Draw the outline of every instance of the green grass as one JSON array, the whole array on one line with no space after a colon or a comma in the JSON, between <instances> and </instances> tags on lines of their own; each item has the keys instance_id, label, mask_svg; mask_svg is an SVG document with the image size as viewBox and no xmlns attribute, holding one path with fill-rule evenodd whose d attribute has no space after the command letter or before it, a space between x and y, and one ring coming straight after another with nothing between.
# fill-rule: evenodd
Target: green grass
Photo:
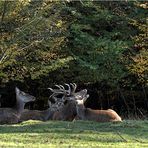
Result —
<instances>
[{"instance_id":1,"label":"green grass","mask_svg":"<svg viewBox=\"0 0 148 148\"><path fill-rule=\"evenodd\" d=\"M110 147L117 148L125 148L129 147L130 148L143 147L148 148L148 120L143 121L137 120L128 120L121 123L101 123L81 121L70 122L58 121L50 121L46 122L36 121L29 121L14 125L0 125L0 148L5 147L19 147L38 148L59 147L95 147L99 148L107 147L112 148Z\"/></svg>"}]
</instances>

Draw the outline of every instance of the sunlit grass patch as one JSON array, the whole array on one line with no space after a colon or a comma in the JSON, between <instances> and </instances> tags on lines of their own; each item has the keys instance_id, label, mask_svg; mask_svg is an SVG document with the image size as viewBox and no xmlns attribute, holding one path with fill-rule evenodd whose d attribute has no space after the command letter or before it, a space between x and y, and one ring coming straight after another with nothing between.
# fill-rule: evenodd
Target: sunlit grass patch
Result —
<instances>
[{"instance_id":1,"label":"sunlit grass patch","mask_svg":"<svg viewBox=\"0 0 148 148\"><path fill-rule=\"evenodd\" d=\"M41 147L39 148L50 147L105 147L134 147L132 148L139 147L148 147L148 121L140 121L132 120L124 121L121 123L101 123L82 121L69 122L63 121L50 121L46 122L36 121L31 121L31 120L19 124L11 125L0 125L0 147L29 147L34 148Z\"/></svg>"}]
</instances>

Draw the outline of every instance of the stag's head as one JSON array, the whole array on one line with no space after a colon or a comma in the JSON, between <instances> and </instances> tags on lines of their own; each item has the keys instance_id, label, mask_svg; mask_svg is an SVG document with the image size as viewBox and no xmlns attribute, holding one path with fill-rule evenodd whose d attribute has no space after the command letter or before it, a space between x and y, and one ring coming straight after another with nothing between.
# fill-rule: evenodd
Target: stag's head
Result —
<instances>
[{"instance_id":1,"label":"stag's head","mask_svg":"<svg viewBox=\"0 0 148 148\"><path fill-rule=\"evenodd\" d=\"M82 100L84 98L88 98L89 96L87 93L87 89L84 89L80 91L75 93L67 98L69 100Z\"/></svg>"},{"instance_id":2,"label":"stag's head","mask_svg":"<svg viewBox=\"0 0 148 148\"><path fill-rule=\"evenodd\" d=\"M87 95L84 95L80 98L82 99L79 99L75 98L76 103L79 105L83 105L89 96L89 94L85 94Z\"/></svg>"},{"instance_id":3,"label":"stag's head","mask_svg":"<svg viewBox=\"0 0 148 148\"><path fill-rule=\"evenodd\" d=\"M63 95L63 97L58 99L60 100L56 102L62 101L60 102L64 103L66 101L71 101L71 100L73 101L78 100L82 100L83 98L87 98L90 96L87 94L87 90L85 89L82 90L78 92L75 92L77 87L78 86L74 83L69 83L71 84L66 84L64 85L68 88L66 90L65 87L61 85L54 85L58 88L55 89L49 88L52 92L53 93L50 97L50 98L54 98L55 100L59 100L55 97L59 95L59 94L62 95Z\"/></svg>"},{"instance_id":4,"label":"stag's head","mask_svg":"<svg viewBox=\"0 0 148 148\"><path fill-rule=\"evenodd\" d=\"M19 101L21 101L25 103L32 101L35 101L35 97L29 94L22 91L17 87L15 89L16 95L16 99Z\"/></svg>"},{"instance_id":5,"label":"stag's head","mask_svg":"<svg viewBox=\"0 0 148 148\"><path fill-rule=\"evenodd\" d=\"M64 102L62 101L63 100L56 97L53 98L54 100L54 102L52 102L53 100L51 101L49 98L48 103L50 110L55 111L57 111L64 106Z\"/></svg>"}]
</instances>

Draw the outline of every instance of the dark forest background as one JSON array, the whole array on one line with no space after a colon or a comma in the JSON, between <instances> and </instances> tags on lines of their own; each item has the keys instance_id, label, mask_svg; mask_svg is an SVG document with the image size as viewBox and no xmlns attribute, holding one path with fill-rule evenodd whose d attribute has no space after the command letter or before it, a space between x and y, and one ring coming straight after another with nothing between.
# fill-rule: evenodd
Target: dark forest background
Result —
<instances>
[{"instance_id":1,"label":"dark forest background","mask_svg":"<svg viewBox=\"0 0 148 148\"><path fill-rule=\"evenodd\" d=\"M15 93L14 89L16 85L22 90L31 94L37 97L36 102L28 104L26 107L32 109L43 109L47 108L47 100L50 94L48 87L52 87L56 84L72 83L76 83L78 86L77 90L87 88L90 95L85 105L88 107L96 109L104 109L111 108L115 110L122 116L127 117L145 118L148 114L148 50L147 52L148 36L147 12L148 4L146 1L86 1L80 0L76 1L66 0L57 1L47 0L38 0L10 1L4 0L0 2L0 95L1 93L0 104L1 107L10 107L15 105Z\"/></svg>"}]
</instances>

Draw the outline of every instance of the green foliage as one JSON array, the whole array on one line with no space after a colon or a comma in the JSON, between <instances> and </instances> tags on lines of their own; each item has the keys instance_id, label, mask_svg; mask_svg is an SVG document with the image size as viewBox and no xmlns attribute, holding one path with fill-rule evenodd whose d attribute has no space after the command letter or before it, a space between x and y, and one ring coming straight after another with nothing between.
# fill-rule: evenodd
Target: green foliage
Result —
<instances>
[{"instance_id":1,"label":"green foliage","mask_svg":"<svg viewBox=\"0 0 148 148\"><path fill-rule=\"evenodd\" d=\"M1 58L1 66L3 70L3 75L7 75L10 79L19 80L23 80L23 78L31 75L31 77L37 79L39 74L40 75L44 74L43 73L51 68L46 67L54 67L49 65L54 65L56 59L63 60L63 55L59 53L62 46L64 46L64 41L65 37L60 33L65 29L61 27L62 23L59 24L61 17L59 16L59 12L55 12L54 16L44 16L45 12L50 8L52 12L53 7L57 5L57 9L60 5L64 5L56 1L55 3L39 1L34 3L32 0L31 2L27 1L24 3L18 1L10 4L16 6L15 10L13 6L9 9L14 13L19 13L15 17L11 16L9 17L14 20L14 24L19 22L19 26L17 25L13 30L15 31L3 34L2 39L6 37L4 35L8 36L10 34L14 38L8 38L8 41L2 40L3 44L1 47L2 48L1 55L6 55ZM7 23L5 20L8 19L4 17L3 21ZM4 82L10 80L3 79ZM40 70L40 74L35 73L39 73ZM16 4L20 5L15 5Z\"/></svg>"},{"instance_id":2,"label":"green foliage","mask_svg":"<svg viewBox=\"0 0 148 148\"><path fill-rule=\"evenodd\" d=\"M147 87L148 74L147 69L148 58L147 53L147 17L146 13L147 3L143 1L140 2L136 1L90 1L51 1L41 0L37 1L29 0L22 1L18 0L9 2L5 1L0 2L1 23L0 46L0 78L1 86L9 85L9 82L13 81L15 83L21 82L28 88L36 84L39 90L37 95L39 95L42 88L46 88L56 83L61 84L67 82L75 82L79 84L100 84L102 83L114 90L121 88L129 89L130 88L139 90L142 86Z\"/></svg>"},{"instance_id":3,"label":"green foliage","mask_svg":"<svg viewBox=\"0 0 148 148\"><path fill-rule=\"evenodd\" d=\"M147 7L146 3L137 3L137 8L140 8L137 10L138 16L135 17L135 20L133 19L130 20L131 25L132 25L138 29L139 33L135 36L133 37L134 45L134 50L132 55L131 56L131 63L129 64L129 68L130 72L137 76L138 77L138 81L144 85L148 86L148 68L147 70L148 64L148 50L147 52L148 47L147 38L148 31L147 26L147 16L145 11L148 6Z\"/></svg>"},{"instance_id":4,"label":"green foliage","mask_svg":"<svg viewBox=\"0 0 148 148\"><path fill-rule=\"evenodd\" d=\"M70 44L69 49L71 49L71 52L80 65L80 71L83 71L83 76L80 78L86 77L84 79L90 82L94 83L100 81L106 81L109 85L113 86L117 86L118 84L123 78L128 76L128 71L125 65L124 59L124 52L131 46L132 42L131 40L127 40L131 37L129 36L135 32L131 31L131 34L125 34L125 29L129 30L127 19L124 15L122 16L117 16L113 11L103 7L100 3L94 2L89 2L89 5L87 2L82 5L73 7L73 12L77 15L73 15L75 22L70 25L70 31L69 40Z\"/></svg>"}]
</instances>

